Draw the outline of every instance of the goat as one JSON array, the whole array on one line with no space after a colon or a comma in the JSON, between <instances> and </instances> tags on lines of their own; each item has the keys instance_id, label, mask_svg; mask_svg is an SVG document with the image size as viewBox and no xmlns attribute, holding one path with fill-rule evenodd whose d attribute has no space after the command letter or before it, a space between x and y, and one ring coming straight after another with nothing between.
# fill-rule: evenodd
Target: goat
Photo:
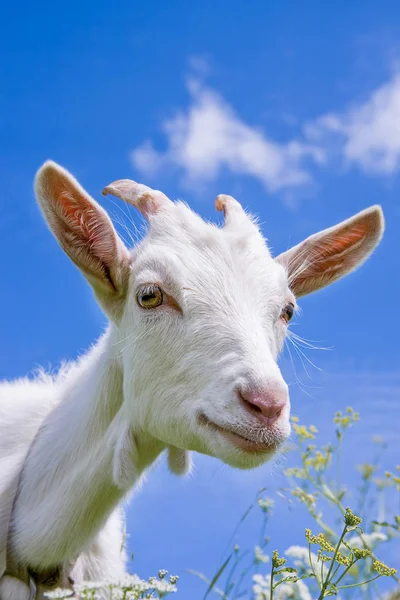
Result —
<instances>
[{"instance_id":1,"label":"goat","mask_svg":"<svg viewBox=\"0 0 400 600\"><path fill-rule=\"evenodd\" d=\"M190 467L190 450L217 457L229 465L243 469L259 466L274 455L290 434L288 388L276 363L298 298L330 284L356 268L373 251L382 236L384 225L381 207L374 206L333 227L313 235L274 259L255 221L231 196L219 195L215 207L225 215L223 228L205 222L183 202L173 202L160 192L126 179L114 182L103 190L135 206L149 222L148 235L132 250L128 250L118 236L106 212L85 191L71 174L50 160L43 165L36 176L35 192L46 222L68 256L84 274L110 323L105 333L86 355L54 376L43 375L34 380L24 379L0 384L0 600L39 599L53 585L125 575L125 557L122 549L121 501L163 451L168 450L170 471L184 474Z\"/></svg>"}]
</instances>

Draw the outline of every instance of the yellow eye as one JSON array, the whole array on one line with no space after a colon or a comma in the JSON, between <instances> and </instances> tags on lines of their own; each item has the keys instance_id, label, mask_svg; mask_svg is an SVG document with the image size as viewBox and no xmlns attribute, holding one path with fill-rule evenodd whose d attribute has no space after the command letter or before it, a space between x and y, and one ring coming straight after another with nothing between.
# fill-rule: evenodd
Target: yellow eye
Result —
<instances>
[{"instance_id":1,"label":"yellow eye","mask_svg":"<svg viewBox=\"0 0 400 600\"><path fill-rule=\"evenodd\" d=\"M140 287L138 291L136 296L138 305L145 309L151 309L155 308L159 306L163 303L163 295L162 291L159 286L153 285L145 285Z\"/></svg>"},{"instance_id":2,"label":"yellow eye","mask_svg":"<svg viewBox=\"0 0 400 600\"><path fill-rule=\"evenodd\" d=\"M293 303L288 303L283 310L281 314L281 318L287 323L290 321L293 316L294 312L294 307Z\"/></svg>"}]
</instances>

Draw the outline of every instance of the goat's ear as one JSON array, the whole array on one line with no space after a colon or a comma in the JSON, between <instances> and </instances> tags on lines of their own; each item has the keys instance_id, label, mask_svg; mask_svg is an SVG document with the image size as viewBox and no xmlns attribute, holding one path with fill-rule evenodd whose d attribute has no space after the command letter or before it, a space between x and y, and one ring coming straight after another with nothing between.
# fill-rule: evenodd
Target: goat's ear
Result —
<instances>
[{"instance_id":1,"label":"goat's ear","mask_svg":"<svg viewBox=\"0 0 400 600\"><path fill-rule=\"evenodd\" d=\"M384 220L382 211L379 206L372 206L335 226L312 235L301 243L280 255L276 259L287 271L290 288L297 297L311 293L332 283L355 269L366 260L378 244L384 231Z\"/></svg>"},{"instance_id":2,"label":"goat's ear","mask_svg":"<svg viewBox=\"0 0 400 600\"><path fill-rule=\"evenodd\" d=\"M47 161L38 172L35 181L35 192L41 209L50 228L64 250L90 282L100 303L107 314L112 318L117 318L121 311L127 287L130 267L130 254L116 232L109 217L102 207L90 197L70 173L52 161Z\"/></svg>"}]
</instances>

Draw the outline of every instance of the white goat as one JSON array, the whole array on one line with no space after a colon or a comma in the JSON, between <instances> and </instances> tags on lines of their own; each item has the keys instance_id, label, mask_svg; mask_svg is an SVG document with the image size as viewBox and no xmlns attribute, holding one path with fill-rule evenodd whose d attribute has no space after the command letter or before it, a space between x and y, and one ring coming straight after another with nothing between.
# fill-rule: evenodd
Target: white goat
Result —
<instances>
[{"instance_id":1,"label":"white goat","mask_svg":"<svg viewBox=\"0 0 400 600\"><path fill-rule=\"evenodd\" d=\"M204 222L183 203L173 203L163 194L128 180L116 181L103 191L113 194L136 206L150 223L148 235L130 252L121 241L106 213L83 189L71 175L53 162L46 162L36 177L36 194L47 223L66 253L85 275L110 322L106 332L86 356L54 377L43 376L0 385L0 600L39 598L55 584L69 587L71 578L76 581L122 576L125 572L119 503L163 451L168 448L170 469L177 474L189 469L188 449L214 456L235 467L251 468L261 464L274 454L290 433L288 390L276 363L297 298L335 281L358 266L374 250L384 230L381 208L374 206L332 228L309 237L304 242L273 259L256 224L230 195L217 197L217 209L225 212L224 228Z\"/></svg>"}]
</instances>

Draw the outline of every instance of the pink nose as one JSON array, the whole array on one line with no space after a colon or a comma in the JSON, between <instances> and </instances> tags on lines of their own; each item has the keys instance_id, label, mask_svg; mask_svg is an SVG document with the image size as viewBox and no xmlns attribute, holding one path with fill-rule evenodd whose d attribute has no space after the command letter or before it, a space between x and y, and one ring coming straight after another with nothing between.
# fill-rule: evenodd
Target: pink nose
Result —
<instances>
[{"instance_id":1,"label":"pink nose","mask_svg":"<svg viewBox=\"0 0 400 600\"><path fill-rule=\"evenodd\" d=\"M239 388L238 393L239 397L245 406L247 410L257 417L265 426L270 427L278 420L287 402L288 398L287 387L283 384L278 384L267 387L251 388Z\"/></svg>"}]
</instances>

